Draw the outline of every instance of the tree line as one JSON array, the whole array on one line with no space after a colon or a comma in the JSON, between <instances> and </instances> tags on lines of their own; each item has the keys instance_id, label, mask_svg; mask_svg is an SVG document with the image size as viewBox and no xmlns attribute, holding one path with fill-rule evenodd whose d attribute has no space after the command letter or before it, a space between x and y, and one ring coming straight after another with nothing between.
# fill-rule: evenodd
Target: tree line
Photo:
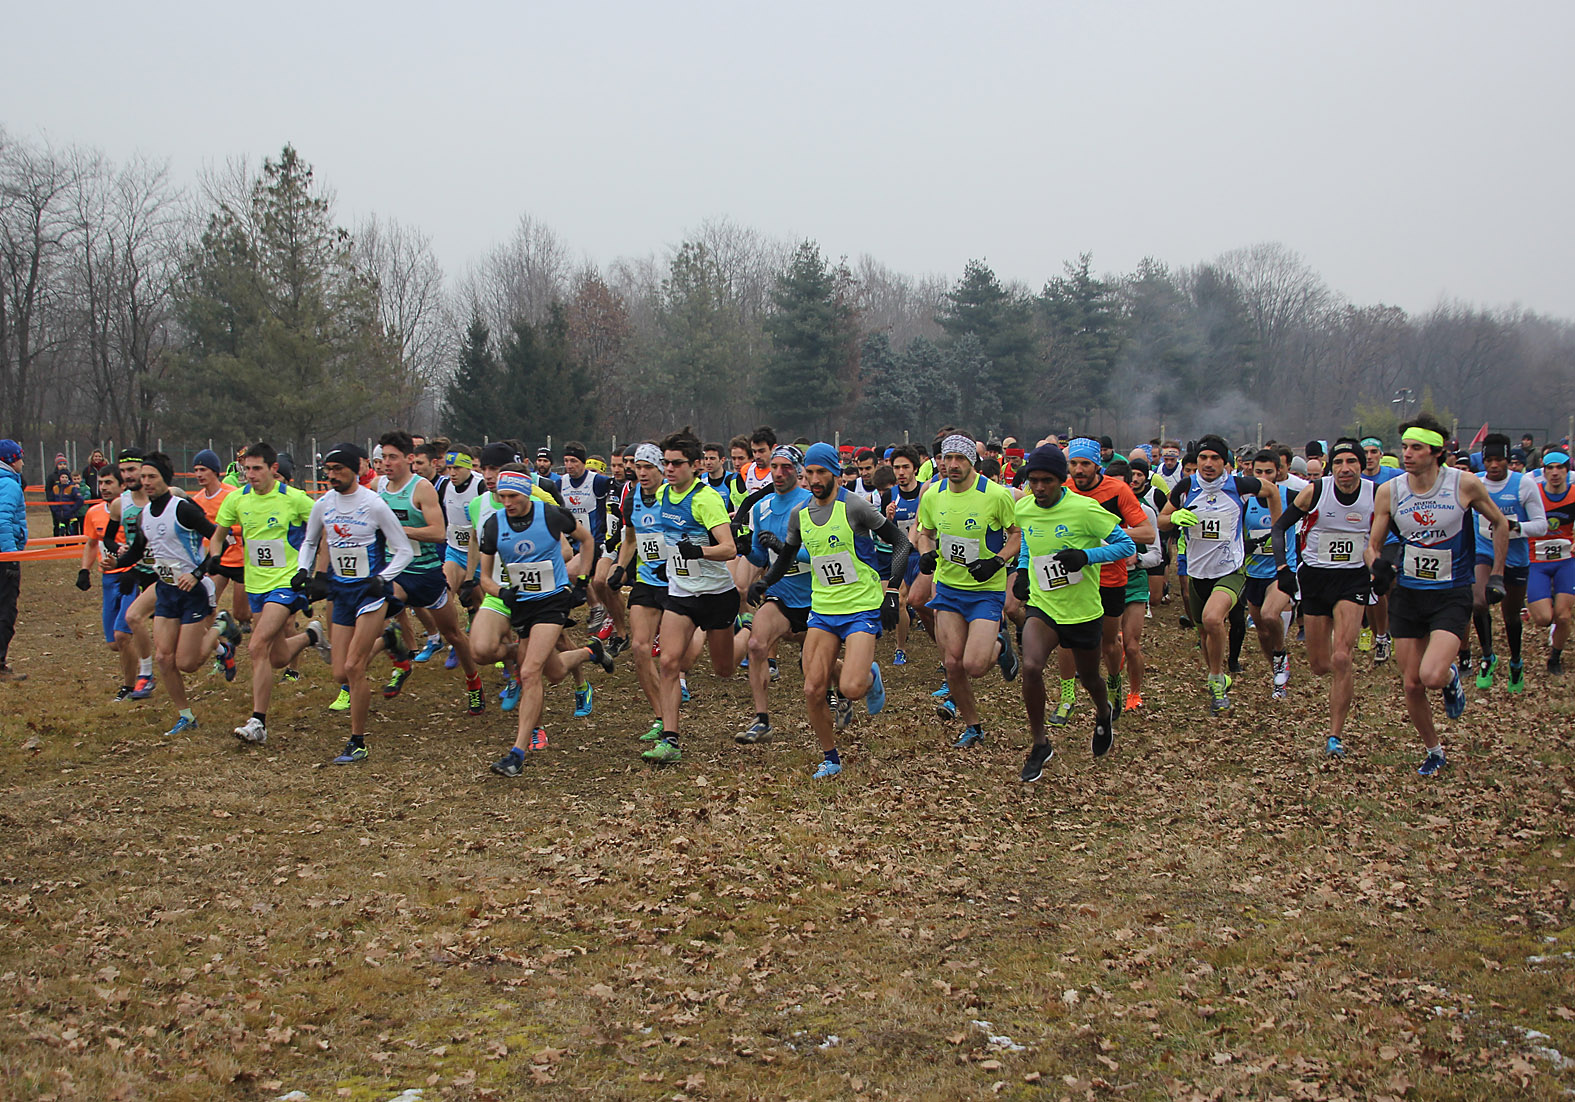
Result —
<instances>
[{"instance_id":1,"label":"tree line","mask_svg":"<svg viewBox=\"0 0 1575 1102\"><path fill-rule=\"evenodd\" d=\"M872 257L832 259L813 241L787 242L725 220L706 221L667 253L587 263L548 226L524 215L503 240L456 278L444 273L424 232L383 217L341 225L330 192L290 145L257 166L231 164L183 187L153 160L114 163L96 151L23 140L0 130L0 404L7 433L58 448L66 441L362 437L393 423L461 438L633 440L686 424L711 439L765 422L786 431L874 440L925 439L942 422L1027 439L1072 427L1128 439L1219 432L1300 438L1392 425L1403 389L1446 416L1557 435L1574 403L1575 324L1523 310L1444 301L1425 313L1347 302L1290 248L1272 243L1237 249L1187 268L1145 258L1131 273L1097 273L1090 253L1069 261L1037 288L1002 279L980 258L954 277L899 274Z\"/></svg>"}]
</instances>

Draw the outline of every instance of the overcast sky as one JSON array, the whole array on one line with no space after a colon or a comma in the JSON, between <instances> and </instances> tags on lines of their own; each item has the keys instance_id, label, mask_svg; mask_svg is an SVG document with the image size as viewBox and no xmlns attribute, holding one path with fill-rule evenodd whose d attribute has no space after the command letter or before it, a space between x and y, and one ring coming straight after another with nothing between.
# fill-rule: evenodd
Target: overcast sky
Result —
<instances>
[{"instance_id":1,"label":"overcast sky","mask_svg":"<svg viewBox=\"0 0 1575 1102\"><path fill-rule=\"evenodd\" d=\"M228 4L148 2L16 4L0 18L8 44L0 76L0 122L15 135L168 158L178 180L235 154L259 159L291 141L336 193L343 221L375 211L424 229L451 275L508 235L522 212L547 224L587 260L665 252L707 217L725 217L780 238L815 238L830 256L870 254L902 272L956 276L971 256L1036 288L1079 251L1092 251L1098 271L1128 270L1145 254L1182 266L1261 240L1289 244L1350 299L1426 310L1443 296L1575 316L1575 205L1570 194L1575 105L1575 3L1190 3L1162 2L676 4L672 3Z\"/></svg>"}]
</instances>

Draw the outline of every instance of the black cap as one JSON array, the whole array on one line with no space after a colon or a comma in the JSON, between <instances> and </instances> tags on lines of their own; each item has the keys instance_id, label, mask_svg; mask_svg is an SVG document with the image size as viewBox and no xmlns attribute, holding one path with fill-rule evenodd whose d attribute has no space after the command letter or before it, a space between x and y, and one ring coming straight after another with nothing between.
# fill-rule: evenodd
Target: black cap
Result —
<instances>
[{"instance_id":1,"label":"black cap","mask_svg":"<svg viewBox=\"0 0 1575 1102\"><path fill-rule=\"evenodd\" d=\"M485 445L481 450L479 460L481 467L500 467L506 464L518 461L518 457L511 446L500 442L495 442Z\"/></svg>"},{"instance_id":2,"label":"black cap","mask_svg":"<svg viewBox=\"0 0 1575 1102\"><path fill-rule=\"evenodd\" d=\"M361 461L367 458L366 452L356 444L349 442L342 442L333 446L323 455L323 464L331 462L359 472Z\"/></svg>"}]
</instances>

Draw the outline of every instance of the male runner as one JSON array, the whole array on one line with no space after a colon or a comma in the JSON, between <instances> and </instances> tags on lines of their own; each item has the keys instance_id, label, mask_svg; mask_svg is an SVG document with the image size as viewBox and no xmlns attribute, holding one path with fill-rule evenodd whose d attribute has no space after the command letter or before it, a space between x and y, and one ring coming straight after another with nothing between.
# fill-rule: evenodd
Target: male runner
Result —
<instances>
[{"instance_id":1,"label":"male runner","mask_svg":"<svg viewBox=\"0 0 1575 1102\"><path fill-rule=\"evenodd\" d=\"M278 455L270 445L261 441L244 449L240 465L247 485L226 495L214 514L215 528L208 545L209 560L222 562L233 530L239 528L245 549L242 583L253 618L253 629L247 645L251 671L253 708L251 718L233 731L240 741L260 745L267 741L266 715L271 698L274 670L288 668L308 644L317 646L326 661L331 661L328 638L322 624L313 620L302 633L289 634L294 613L307 606L304 596L292 588L298 553L314 503L307 494L278 480Z\"/></svg>"},{"instance_id":2,"label":"male runner","mask_svg":"<svg viewBox=\"0 0 1575 1102\"><path fill-rule=\"evenodd\" d=\"M464 444L453 444L445 454L445 462L449 472L435 484L445 523L446 541L444 552L443 572L450 591L457 596L461 585L470 576L466 573L470 547L476 534L467 507L484 488L484 480L476 474L478 456L475 448ZM458 653L450 647L444 668L454 668L458 663ZM473 614L479 601L478 596L468 608ZM415 660L422 661L421 655L417 654Z\"/></svg>"},{"instance_id":3,"label":"male runner","mask_svg":"<svg viewBox=\"0 0 1575 1102\"><path fill-rule=\"evenodd\" d=\"M803 650L804 693L811 726L817 736L824 757L813 776L823 780L840 774L842 765L833 730L847 727L856 701L863 700L869 715L879 714L885 704L885 691L873 648L884 627L895 627L899 585L888 583L884 591L875 562L874 534L893 546L894 575L904 574L910 546L899 526L869 501L839 486L840 457L834 445L819 441L806 451L803 470L812 499L790 513L785 541L779 544L773 533L761 532L778 556L765 578L753 584L751 598L762 598L791 569L797 569L801 548L809 553L811 601ZM834 680L837 686L838 714L834 719L826 696ZM838 676L838 652L846 653Z\"/></svg>"},{"instance_id":4,"label":"male runner","mask_svg":"<svg viewBox=\"0 0 1575 1102\"><path fill-rule=\"evenodd\" d=\"M1009 490L975 473L976 447L974 440L957 433L941 441L938 465L946 478L921 496L916 543L921 552L920 572L934 577L934 594L927 603L936 614L936 641L942 655L949 695L936 706L942 719L961 718L965 726L954 746L962 749L982 741L983 733L970 679L982 676L992 663L998 663L1008 682L1016 677L1019 665L1003 615L1008 563L1015 562L1022 538L1014 514L1015 502Z\"/></svg>"},{"instance_id":5,"label":"male runner","mask_svg":"<svg viewBox=\"0 0 1575 1102\"><path fill-rule=\"evenodd\" d=\"M238 627L222 610L215 625L212 583L205 576L208 566L201 543L216 530L200 506L184 497L176 497L169 491L175 468L166 454L152 451L142 460L141 485L149 500L138 519L138 535L112 564L125 569L149 555L156 575L153 632L155 658L179 717L166 736L177 736L199 727L187 699L182 674L194 671L217 653L224 666L226 680L233 680L235 673L234 649L241 635Z\"/></svg>"},{"instance_id":6,"label":"male runner","mask_svg":"<svg viewBox=\"0 0 1575 1102\"><path fill-rule=\"evenodd\" d=\"M1426 695L1428 689L1442 689L1447 716L1453 720L1463 713L1467 702L1454 661L1469 629L1476 554L1473 510L1487 517L1492 527L1493 556L1486 598L1496 604L1505 596L1503 573L1509 529L1505 518L1475 475L1442 465L1445 432L1434 417L1423 415L1400 426L1405 476L1377 486L1367 558L1377 589L1395 583L1390 604L1390 624L1403 677L1407 710L1428 752L1417 772L1431 777L1447 764ZM1382 556L1386 535L1393 529L1399 537L1400 565Z\"/></svg>"},{"instance_id":7,"label":"male runner","mask_svg":"<svg viewBox=\"0 0 1575 1102\"><path fill-rule=\"evenodd\" d=\"M350 698L351 737L333 764L346 765L363 762L369 754L365 742L370 695L366 674L373 650L383 633L393 585L415 556L403 525L378 493L360 484L357 474L366 455L355 443L337 443L324 455L323 470L329 488L314 504L298 555L292 589L306 592L310 599L332 598L331 648L335 675ZM326 549L327 571L314 573L320 545Z\"/></svg>"},{"instance_id":8,"label":"male runner","mask_svg":"<svg viewBox=\"0 0 1575 1102\"><path fill-rule=\"evenodd\" d=\"M1162 530L1178 530L1186 537L1186 594L1189 619L1199 630L1207 672L1211 715L1230 709L1230 677L1225 670L1227 646L1226 622L1245 589L1244 499L1255 496L1268 502L1271 520L1279 519L1282 499L1274 484L1249 475L1228 475L1229 447L1219 435L1209 434L1200 439L1196 448L1197 472L1175 484L1158 520Z\"/></svg>"},{"instance_id":9,"label":"male runner","mask_svg":"<svg viewBox=\"0 0 1575 1102\"><path fill-rule=\"evenodd\" d=\"M1244 517L1246 548L1246 581L1243 593L1244 601L1252 617L1261 650L1270 661L1272 677L1272 700L1286 700L1290 668L1285 638L1295 593L1276 585L1278 567L1270 545L1275 521L1259 498L1247 498ZM1291 497L1312 484L1300 479L1301 489L1293 489L1291 482L1282 477L1284 470L1275 453L1263 448L1253 456L1251 473L1261 481L1275 483L1281 498L1282 514ZM1293 544L1286 549L1287 568L1293 577L1299 565L1297 547Z\"/></svg>"},{"instance_id":10,"label":"male runner","mask_svg":"<svg viewBox=\"0 0 1575 1102\"><path fill-rule=\"evenodd\" d=\"M1571 628L1571 615L1575 608L1575 521L1575 488L1569 480L1570 461L1568 453L1554 449L1542 454L1542 482L1538 485L1545 513L1546 533L1530 540L1527 591L1531 620L1541 629L1552 626L1547 671L1552 676L1562 676L1562 651L1567 643Z\"/></svg>"},{"instance_id":11,"label":"male runner","mask_svg":"<svg viewBox=\"0 0 1575 1102\"><path fill-rule=\"evenodd\" d=\"M1509 470L1509 436L1491 432L1482 444L1483 486L1509 521L1510 533L1504 568L1506 594L1500 608L1510 652L1507 687L1512 694L1522 691L1524 684L1521 613L1525 606L1529 573L1529 537L1545 535L1548 527L1540 488L1530 479ZM1492 559L1491 531L1485 521L1478 521L1476 579L1473 588L1473 620L1482 650L1476 680L1478 689L1490 689L1499 660L1494 652L1491 611L1485 595Z\"/></svg>"},{"instance_id":12,"label":"male runner","mask_svg":"<svg viewBox=\"0 0 1575 1102\"><path fill-rule=\"evenodd\" d=\"M886 507L886 516L897 523L911 544L915 539L922 485L916 477L921 460L917 449L905 443L893 449L890 461L896 481ZM920 555L915 553L909 556L904 576L901 580L898 623L896 627L893 666L899 666L907 664L906 648L911 622L909 602L912 587L918 576ZM922 605L914 609L929 629L933 630L933 611Z\"/></svg>"},{"instance_id":13,"label":"male runner","mask_svg":"<svg viewBox=\"0 0 1575 1102\"><path fill-rule=\"evenodd\" d=\"M117 656L122 681L114 699L118 703L130 699L137 677L137 654L130 629L125 620L125 613L139 591L133 587L123 588L122 580L131 568L103 566L101 581L101 608L102 628L106 644ZM98 470L97 483L101 499L89 507L84 522L85 541L76 584L78 589L87 592L91 587L89 568L93 562L102 562L104 552L111 550L104 543L104 534L109 521L108 504L118 499L123 487L117 467L105 465Z\"/></svg>"},{"instance_id":14,"label":"male runner","mask_svg":"<svg viewBox=\"0 0 1575 1102\"><path fill-rule=\"evenodd\" d=\"M1085 569L1132 555L1136 546L1119 516L1090 495L1071 493L1065 487L1070 465L1059 447L1046 443L1026 457L1023 468L1029 493L1015 501L1015 519L1023 538L1012 581L1016 597L1027 604L1023 636L1023 699L1033 743L1021 773L1022 782L1038 781L1054 751L1046 730L1046 698L1043 672L1051 651L1058 647L1072 652L1077 675L1095 704L1095 723L1090 749L1096 758L1107 754L1113 745L1115 714L1106 684L1099 676L1101 636L1106 620L1099 575Z\"/></svg>"},{"instance_id":15,"label":"male runner","mask_svg":"<svg viewBox=\"0 0 1575 1102\"><path fill-rule=\"evenodd\" d=\"M211 521L217 516L221 502L238 488L221 480L220 460L216 452L204 448L193 457L192 468L201 489L193 497ZM237 622L245 625L250 623L252 616L250 609L242 597L243 590L244 566L240 541L236 540L225 552L208 576L214 583L216 608L223 602L224 592L233 581L238 587L233 599L232 615Z\"/></svg>"}]
</instances>

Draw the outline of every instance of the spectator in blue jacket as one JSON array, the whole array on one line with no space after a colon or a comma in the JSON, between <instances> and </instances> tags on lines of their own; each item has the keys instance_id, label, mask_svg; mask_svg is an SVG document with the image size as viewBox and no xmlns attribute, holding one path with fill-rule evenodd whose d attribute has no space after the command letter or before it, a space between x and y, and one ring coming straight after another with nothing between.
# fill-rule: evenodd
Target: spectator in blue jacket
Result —
<instances>
[{"instance_id":1,"label":"spectator in blue jacket","mask_svg":"<svg viewBox=\"0 0 1575 1102\"><path fill-rule=\"evenodd\" d=\"M46 499L50 505L53 521L53 535L57 537L73 535L80 531L79 524L83 503L83 496L76 487L74 477L69 468L58 467L46 489Z\"/></svg>"},{"instance_id":2,"label":"spectator in blue jacket","mask_svg":"<svg viewBox=\"0 0 1575 1102\"><path fill-rule=\"evenodd\" d=\"M16 440L0 439L0 554L24 550L28 538L25 508L24 484L20 473L23 461L23 449ZM12 670L7 663L9 647L15 632L20 586L20 561L0 561L0 683L25 680L27 675Z\"/></svg>"}]
</instances>

